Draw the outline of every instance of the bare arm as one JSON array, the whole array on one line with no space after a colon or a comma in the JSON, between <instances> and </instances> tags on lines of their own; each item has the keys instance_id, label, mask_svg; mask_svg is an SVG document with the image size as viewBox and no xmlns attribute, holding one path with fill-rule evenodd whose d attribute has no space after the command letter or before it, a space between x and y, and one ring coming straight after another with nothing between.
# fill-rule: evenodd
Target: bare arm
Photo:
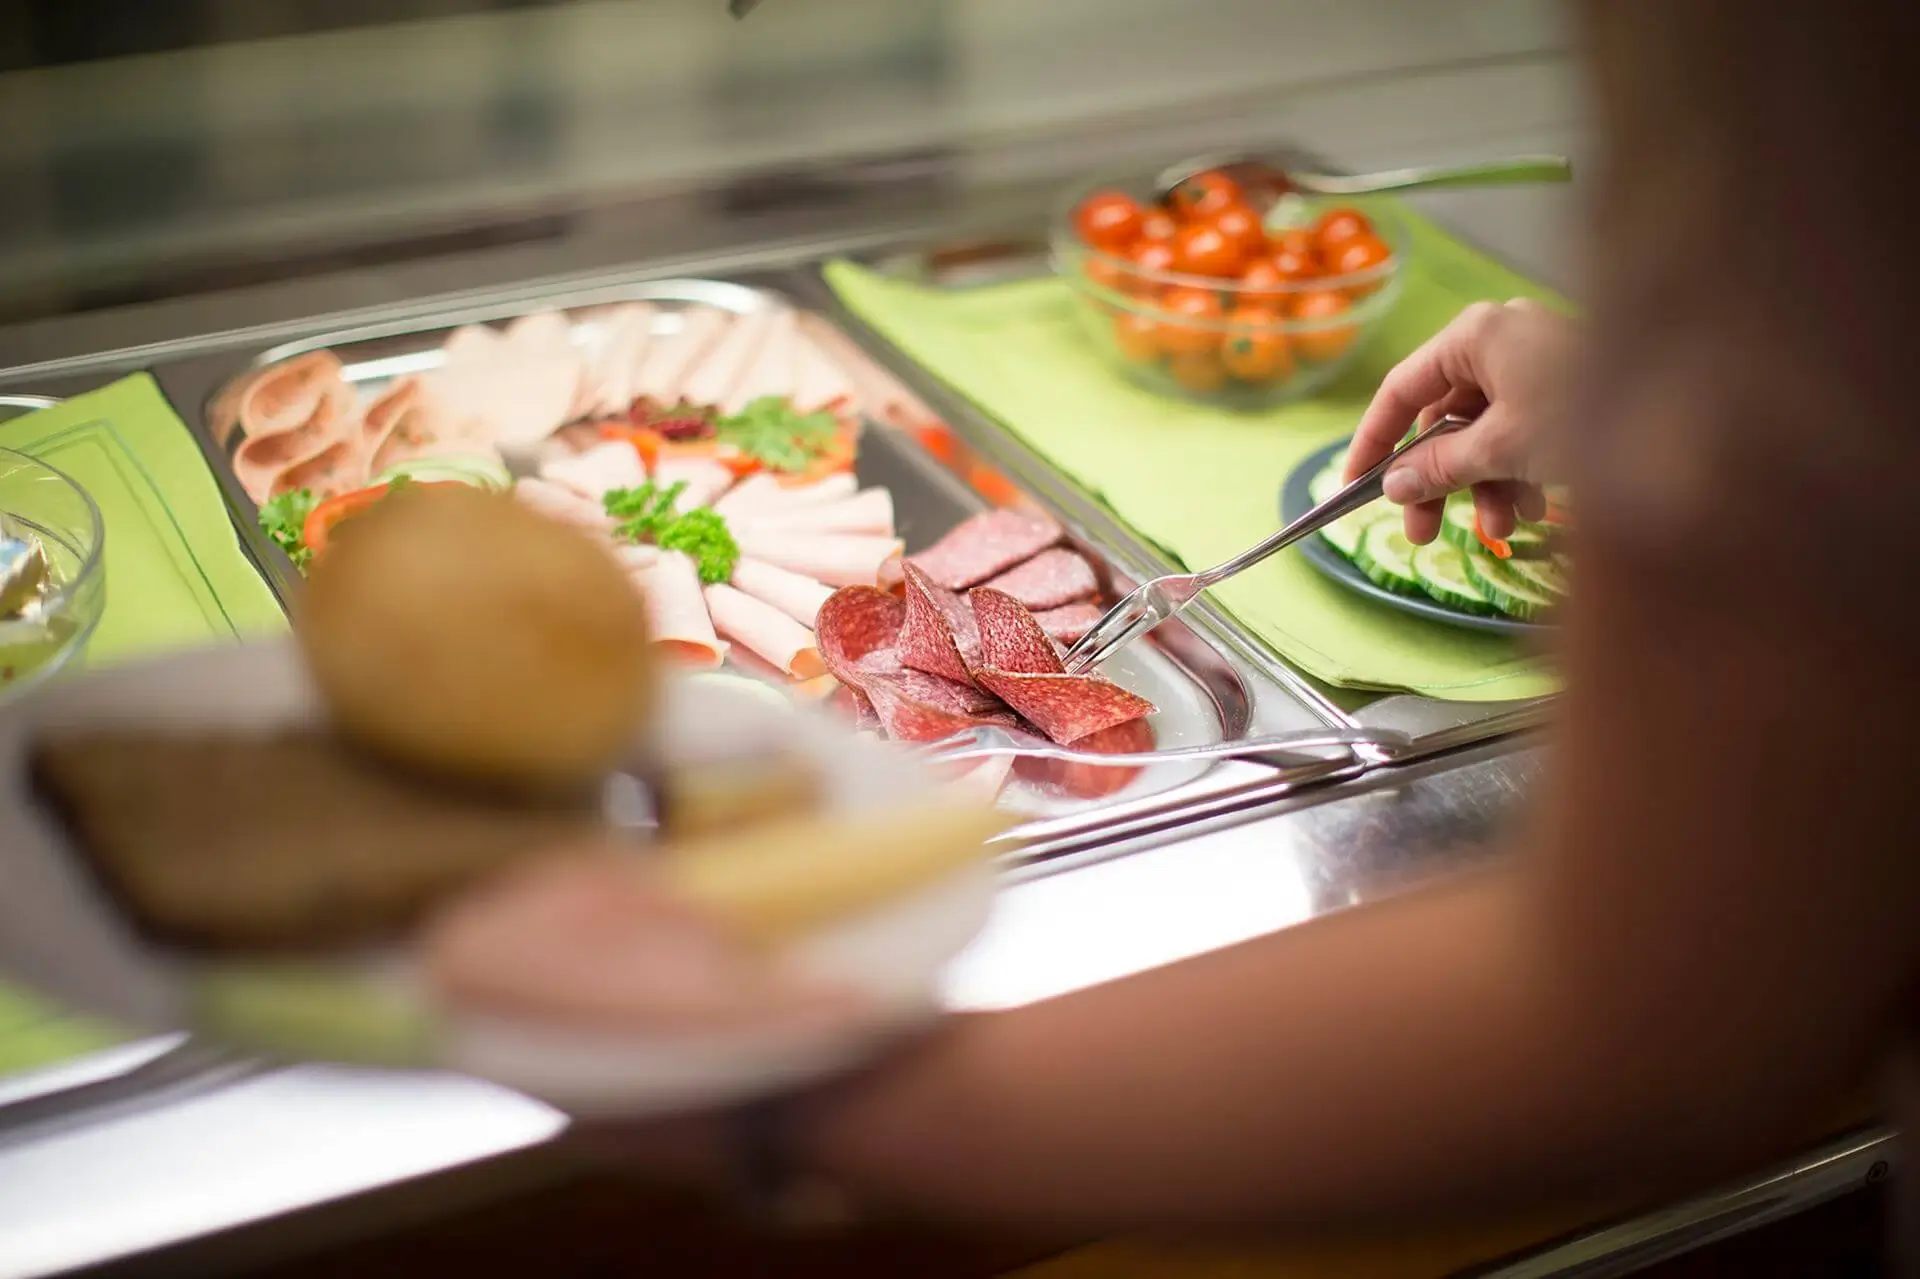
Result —
<instances>
[{"instance_id":1,"label":"bare arm","mask_svg":"<svg viewBox=\"0 0 1920 1279\"><path fill-rule=\"evenodd\" d=\"M1612 167L1595 218L1594 360L1572 424L1583 539L1566 655L1570 684L1553 786L1528 829L1525 852L1500 871L1024 1010L969 1019L922 1051L821 1103L809 1120L813 1155L842 1178L941 1211L1134 1222L1247 1220L1320 1225L1718 1171L1787 1141L1808 1111L1867 1076L1903 1024L1920 950L1920 841L1908 731L1920 722L1913 567L1867 552L1859 581L1829 546L1905 530L1906 477L1920 475L1914 411L1897 374L1911 344L1905 312L1920 283L1910 229L1889 226L1902 202L1869 161L1899 154L1920 73L1909 7L1898 0L1835 0L1823 7L1595 0L1585 7ZM1847 176L1810 196L1768 181L1815 155ZM1877 505L1858 477L1888 476Z\"/></svg>"}]
</instances>

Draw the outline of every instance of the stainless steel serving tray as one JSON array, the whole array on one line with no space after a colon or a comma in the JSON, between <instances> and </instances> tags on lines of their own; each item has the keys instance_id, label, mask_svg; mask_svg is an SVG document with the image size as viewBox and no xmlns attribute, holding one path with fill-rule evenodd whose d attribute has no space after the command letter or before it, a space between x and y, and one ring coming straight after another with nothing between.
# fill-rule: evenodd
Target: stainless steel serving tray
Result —
<instances>
[{"instance_id":1,"label":"stainless steel serving tray","mask_svg":"<svg viewBox=\"0 0 1920 1279\"><path fill-rule=\"evenodd\" d=\"M396 378L431 371L443 362L442 343L460 325L504 321L539 310L560 311L572 322L575 342L588 346L609 309L622 303L651 301L662 333L677 329L681 309L704 304L741 314L772 305L807 304L765 279L666 279L551 297L507 307L476 308L419 320L314 335L261 352L231 377L326 348L342 359L345 378L369 401ZM1054 856L1092 842L1150 830L1204 813L1272 797L1295 787L1351 775L1362 766L1357 759L1335 757L1285 770L1254 763L1160 765L1147 770L1115 794L1098 800L1073 799L1015 781L1002 801L1029 819L1006 837L1025 860ZM1108 672L1161 708L1153 721L1160 746L1209 743L1241 737L1256 729L1256 696L1221 647L1180 621L1114 661ZM869 421L855 465L862 484L886 486L894 495L900 534L911 551L924 548L969 515L992 505L976 483L1005 496L1013 481L963 437L955 434L938 455L912 434ZM257 534L257 511L237 492L227 451L238 439L216 440L202 403L200 417L205 438L254 550L285 599L298 592L300 579L290 562ZM1022 487L1015 491L1063 519L1111 593L1132 588L1134 563L1041 493ZM1297 710L1280 718L1290 727L1313 728L1321 721Z\"/></svg>"}]
</instances>

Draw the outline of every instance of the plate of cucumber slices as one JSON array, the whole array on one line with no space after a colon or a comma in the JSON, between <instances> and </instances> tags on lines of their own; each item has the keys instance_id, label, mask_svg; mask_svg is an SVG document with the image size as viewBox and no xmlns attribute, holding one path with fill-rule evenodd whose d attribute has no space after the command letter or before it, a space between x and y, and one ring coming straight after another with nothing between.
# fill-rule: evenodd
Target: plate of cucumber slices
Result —
<instances>
[{"instance_id":1,"label":"plate of cucumber slices","mask_svg":"<svg viewBox=\"0 0 1920 1279\"><path fill-rule=\"evenodd\" d=\"M1482 545L1475 531L1472 496L1458 493L1448 502L1441 537L1428 546L1413 546L1404 535L1400 508L1381 500L1355 511L1299 544L1297 550L1334 582L1401 611L1455 626L1512 636L1547 631L1547 620L1565 595L1566 558L1550 550L1547 525L1523 524L1508 541L1513 555L1502 560ZM1281 495L1281 519L1291 522L1339 489L1348 444L1344 439L1310 455L1286 478Z\"/></svg>"}]
</instances>

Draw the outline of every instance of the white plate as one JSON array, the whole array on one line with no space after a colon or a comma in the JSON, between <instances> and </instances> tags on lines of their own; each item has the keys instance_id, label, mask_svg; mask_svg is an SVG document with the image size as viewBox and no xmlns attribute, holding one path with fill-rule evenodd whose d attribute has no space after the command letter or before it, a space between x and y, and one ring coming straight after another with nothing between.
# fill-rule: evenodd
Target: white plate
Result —
<instances>
[{"instance_id":1,"label":"white plate","mask_svg":"<svg viewBox=\"0 0 1920 1279\"><path fill-rule=\"evenodd\" d=\"M867 994L866 1014L834 1026L702 1035L595 1033L565 1026L478 1016L433 1007L407 951L359 955L306 970L304 989L318 1000L279 999L281 976L260 987L263 967L243 961L203 959L158 947L138 935L96 884L65 830L34 801L27 778L27 749L36 724L258 729L313 720L319 708L293 643L284 640L202 650L93 672L40 689L0 714L0 969L73 1007L142 1034L184 1029L299 1056L449 1069L492 1080L579 1113L643 1115L721 1103L782 1090L858 1064L883 1042L934 1017L939 972L981 929L991 909L996 879L984 861L903 901L811 937L792 956L801 971ZM891 747L862 742L823 715L780 709L718 681L672 680L660 724L670 759L703 762L784 747L812 758L822 771L831 807L849 811L893 805L931 791L932 779ZM250 1013L209 994L255 982Z\"/></svg>"}]
</instances>

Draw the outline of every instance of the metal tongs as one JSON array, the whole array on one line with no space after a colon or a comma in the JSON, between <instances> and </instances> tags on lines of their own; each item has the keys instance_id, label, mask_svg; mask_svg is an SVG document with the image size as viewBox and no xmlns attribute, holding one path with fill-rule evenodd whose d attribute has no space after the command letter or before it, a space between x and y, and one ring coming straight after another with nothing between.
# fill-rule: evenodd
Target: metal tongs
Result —
<instances>
[{"instance_id":1,"label":"metal tongs","mask_svg":"<svg viewBox=\"0 0 1920 1279\"><path fill-rule=\"evenodd\" d=\"M1165 575L1147 582L1119 601L1066 653L1065 670L1076 674L1098 666L1121 648L1178 614L1201 593L1381 497L1384 477L1390 466L1409 450L1430 439L1470 425L1472 419L1448 414L1412 436L1359 478L1252 548L1213 568L1197 573Z\"/></svg>"}]
</instances>

